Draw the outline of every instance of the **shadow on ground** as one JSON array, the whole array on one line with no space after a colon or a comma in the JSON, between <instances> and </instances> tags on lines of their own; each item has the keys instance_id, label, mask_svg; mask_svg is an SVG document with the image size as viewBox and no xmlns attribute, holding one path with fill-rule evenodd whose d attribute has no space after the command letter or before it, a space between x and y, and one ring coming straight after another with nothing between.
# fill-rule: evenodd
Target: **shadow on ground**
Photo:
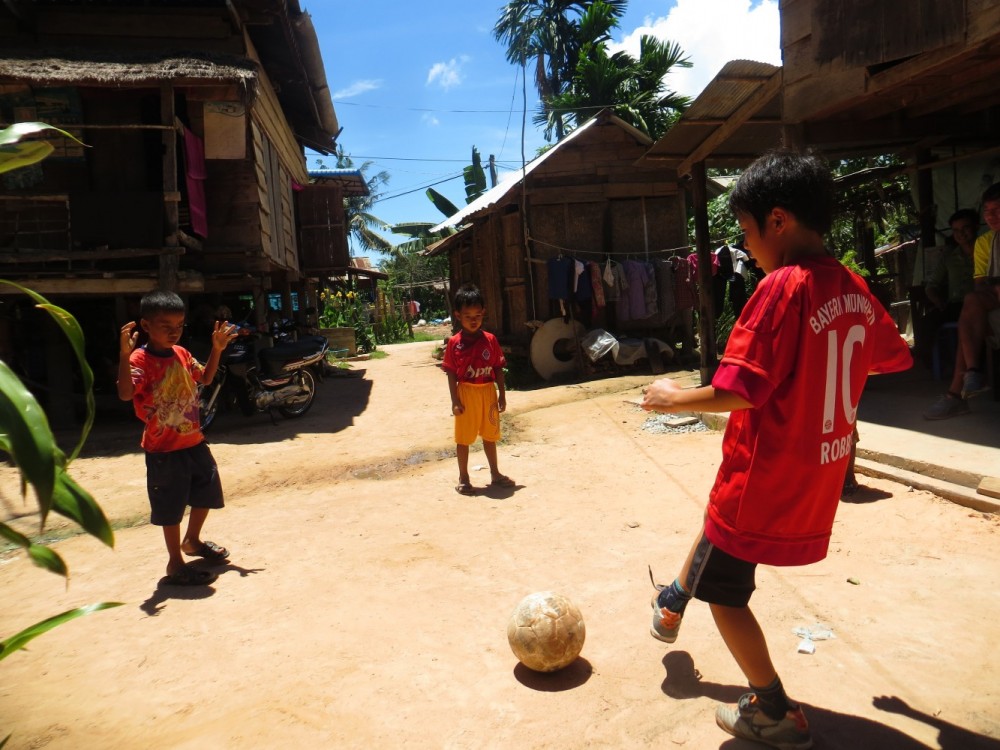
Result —
<instances>
[{"instance_id":1,"label":"shadow on ground","mask_svg":"<svg viewBox=\"0 0 1000 750\"><path fill-rule=\"evenodd\" d=\"M928 746L897 729L867 718L842 713L803 703L803 707L810 724L815 749L854 750L870 748L883 748L895 750L931 750ZM683 651L671 651L662 659L667 675L660 687L666 696L677 699L705 697L726 704L736 703L747 688L703 681L690 655ZM914 709L897 697L878 696L872 699L873 706L879 710L899 714L939 729L938 742L940 750L1000 750L1000 740L984 736ZM735 750L761 746L736 739L721 743L720 749Z\"/></svg>"}]
</instances>

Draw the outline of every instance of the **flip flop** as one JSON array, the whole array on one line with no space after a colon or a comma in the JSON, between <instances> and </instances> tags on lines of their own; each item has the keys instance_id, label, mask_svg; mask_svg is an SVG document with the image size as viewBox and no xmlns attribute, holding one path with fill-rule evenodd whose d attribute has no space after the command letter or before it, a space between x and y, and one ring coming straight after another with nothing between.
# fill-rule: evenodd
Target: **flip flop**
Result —
<instances>
[{"instance_id":1,"label":"flip flop","mask_svg":"<svg viewBox=\"0 0 1000 750\"><path fill-rule=\"evenodd\" d=\"M189 556L200 557L213 562L221 562L226 560L229 556L229 551L225 548L211 541L204 541L192 552L184 552Z\"/></svg>"},{"instance_id":2,"label":"flip flop","mask_svg":"<svg viewBox=\"0 0 1000 750\"><path fill-rule=\"evenodd\" d=\"M516 482L509 477L503 475L499 475L490 482L490 486L495 487L505 487L507 488L516 486Z\"/></svg>"},{"instance_id":3,"label":"flip flop","mask_svg":"<svg viewBox=\"0 0 1000 750\"><path fill-rule=\"evenodd\" d=\"M169 585L186 586L207 585L216 581L218 575L211 571L201 569L186 565L174 573L165 577L163 581Z\"/></svg>"},{"instance_id":4,"label":"flip flop","mask_svg":"<svg viewBox=\"0 0 1000 750\"><path fill-rule=\"evenodd\" d=\"M476 491L470 482L463 482L455 486L455 490L460 494L468 496L476 495Z\"/></svg>"}]
</instances>

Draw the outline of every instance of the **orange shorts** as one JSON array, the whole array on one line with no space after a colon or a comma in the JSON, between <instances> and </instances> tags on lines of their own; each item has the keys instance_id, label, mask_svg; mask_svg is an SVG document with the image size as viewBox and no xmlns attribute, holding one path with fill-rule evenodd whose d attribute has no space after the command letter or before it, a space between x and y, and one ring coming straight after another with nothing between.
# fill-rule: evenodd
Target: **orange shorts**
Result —
<instances>
[{"instance_id":1,"label":"orange shorts","mask_svg":"<svg viewBox=\"0 0 1000 750\"><path fill-rule=\"evenodd\" d=\"M458 396L464 408L463 414L455 415L455 442L459 445L471 445L480 435L485 442L497 442L501 438L497 393L495 383L475 384L460 382L458 386Z\"/></svg>"}]
</instances>

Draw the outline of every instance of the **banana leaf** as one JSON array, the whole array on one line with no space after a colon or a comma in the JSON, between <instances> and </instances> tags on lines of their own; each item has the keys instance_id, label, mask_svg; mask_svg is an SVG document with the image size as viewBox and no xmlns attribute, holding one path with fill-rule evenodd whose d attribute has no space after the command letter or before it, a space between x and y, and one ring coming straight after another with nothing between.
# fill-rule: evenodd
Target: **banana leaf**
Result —
<instances>
[{"instance_id":1,"label":"banana leaf","mask_svg":"<svg viewBox=\"0 0 1000 750\"><path fill-rule=\"evenodd\" d=\"M437 191L429 187L426 191L426 195L434 204L446 217L450 217L460 211L451 201Z\"/></svg>"},{"instance_id":2,"label":"banana leaf","mask_svg":"<svg viewBox=\"0 0 1000 750\"><path fill-rule=\"evenodd\" d=\"M76 522L83 529L109 547L114 548L114 533L101 508L91 495L74 481L65 470L58 469L52 501L52 510L59 514Z\"/></svg>"},{"instance_id":3,"label":"banana leaf","mask_svg":"<svg viewBox=\"0 0 1000 750\"><path fill-rule=\"evenodd\" d=\"M67 611L35 624L0 642L0 661L12 653L24 647L30 641L57 626L74 619L94 612L123 605L123 602L103 602L93 604Z\"/></svg>"}]
</instances>

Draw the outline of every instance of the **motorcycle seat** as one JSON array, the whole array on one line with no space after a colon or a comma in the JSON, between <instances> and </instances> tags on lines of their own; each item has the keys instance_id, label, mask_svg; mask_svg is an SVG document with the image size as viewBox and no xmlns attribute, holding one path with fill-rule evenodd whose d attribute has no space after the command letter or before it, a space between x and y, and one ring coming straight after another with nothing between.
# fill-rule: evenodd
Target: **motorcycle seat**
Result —
<instances>
[{"instance_id":1,"label":"motorcycle seat","mask_svg":"<svg viewBox=\"0 0 1000 750\"><path fill-rule=\"evenodd\" d=\"M312 356L320 352L326 344L326 338L319 336L310 336L298 341L279 344L261 351L260 355L262 359L272 361L288 361Z\"/></svg>"}]
</instances>

